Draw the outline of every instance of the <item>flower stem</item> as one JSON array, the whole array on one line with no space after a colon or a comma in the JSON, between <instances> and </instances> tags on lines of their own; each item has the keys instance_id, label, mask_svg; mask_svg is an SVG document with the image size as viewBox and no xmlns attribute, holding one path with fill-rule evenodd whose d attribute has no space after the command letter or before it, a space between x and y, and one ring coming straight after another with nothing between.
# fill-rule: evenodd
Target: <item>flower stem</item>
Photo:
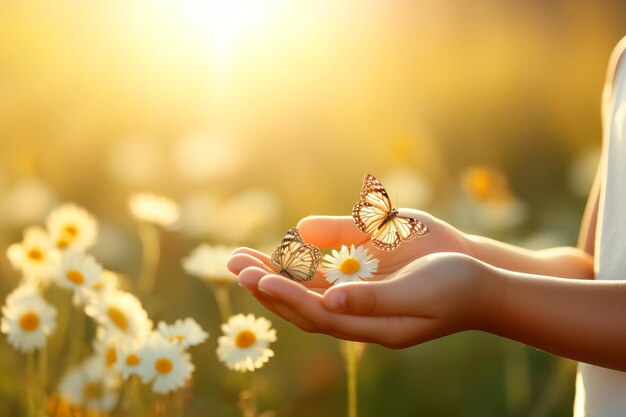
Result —
<instances>
[{"instance_id":1,"label":"flower stem","mask_svg":"<svg viewBox=\"0 0 626 417\"><path fill-rule=\"evenodd\" d=\"M357 417L357 367L356 346L356 342L348 341L346 343L347 380L348 409L347 412L348 417Z\"/></svg>"},{"instance_id":2,"label":"flower stem","mask_svg":"<svg viewBox=\"0 0 626 417\"><path fill-rule=\"evenodd\" d=\"M216 285L214 289L214 293L220 314L223 323L226 323L232 315L232 309L230 301L229 292L229 287L225 285Z\"/></svg>"},{"instance_id":3,"label":"flower stem","mask_svg":"<svg viewBox=\"0 0 626 417\"><path fill-rule=\"evenodd\" d=\"M141 222L138 226L138 233L142 246L143 253L141 269L138 281L138 289L141 293L146 294L152 292L155 283L157 267L158 267L160 255L160 241L157 227L152 223Z\"/></svg>"},{"instance_id":4,"label":"flower stem","mask_svg":"<svg viewBox=\"0 0 626 417\"><path fill-rule=\"evenodd\" d=\"M27 377L26 379L28 386L26 390L26 403L28 411L28 415L32 416L36 416L36 404L35 406L37 392L38 388L36 383L35 362L35 352L31 351L32 352L27 353L26 362L27 360L26 369Z\"/></svg>"}]
</instances>

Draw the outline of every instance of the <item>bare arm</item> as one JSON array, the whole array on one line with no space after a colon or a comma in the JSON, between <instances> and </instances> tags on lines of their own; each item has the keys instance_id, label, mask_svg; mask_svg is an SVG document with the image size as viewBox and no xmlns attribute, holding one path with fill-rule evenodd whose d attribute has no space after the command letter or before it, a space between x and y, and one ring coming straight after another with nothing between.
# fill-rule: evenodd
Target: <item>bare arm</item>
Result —
<instances>
[{"instance_id":1,"label":"bare arm","mask_svg":"<svg viewBox=\"0 0 626 417\"><path fill-rule=\"evenodd\" d=\"M604 367L626 371L626 319L626 281L594 281L555 279L500 270L487 272L492 275L485 279L494 285L490 291L493 298L500 300L493 310L493 314L483 320L484 330L515 340L564 357Z\"/></svg>"}]
</instances>

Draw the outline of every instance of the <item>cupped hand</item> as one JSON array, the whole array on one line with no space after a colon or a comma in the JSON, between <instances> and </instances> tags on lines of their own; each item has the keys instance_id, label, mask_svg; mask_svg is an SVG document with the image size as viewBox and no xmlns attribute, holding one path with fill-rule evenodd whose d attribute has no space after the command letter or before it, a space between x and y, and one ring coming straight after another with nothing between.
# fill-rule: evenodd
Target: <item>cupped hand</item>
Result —
<instances>
[{"instance_id":1,"label":"cupped hand","mask_svg":"<svg viewBox=\"0 0 626 417\"><path fill-rule=\"evenodd\" d=\"M324 333L343 339L372 342L391 347L403 347L475 326L474 302L480 298L475 293L481 285L474 285L487 265L459 252L467 251L467 244L462 234L451 226L423 212L413 210L410 214L427 224L431 230L427 236L404 243L394 251L384 252L373 247L368 236L358 230L350 217L336 217L318 216L305 218L297 225L305 241L322 248L336 248L342 245L364 245L380 260L377 281L372 281L337 285L331 289L319 271L313 279L304 283L293 282L275 273L268 255L248 248L240 248L234 252L228 264L231 271L239 275L239 283L249 290L264 306L306 331ZM437 252L458 252L433 254Z\"/></svg>"},{"instance_id":2,"label":"cupped hand","mask_svg":"<svg viewBox=\"0 0 626 417\"><path fill-rule=\"evenodd\" d=\"M411 209L401 209L401 213L415 218L426 224L429 228L430 232L423 237L419 237L403 243L393 251L383 251L378 249L371 243L370 236L360 231L355 225L351 216L310 216L301 220L297 226L303 239L307 242L321 248L339 248L343 245L362 245L379 260L379 267L375 279L383 279L409 263L428 254L442 252L456 252L470 254L470 245L465 235L447 223L425 212ZM232 255L247 255L235 263L237 273L249 266L260 266L273 270L268 255L250 248L239 248ZM318 272L311 281L301 282L308 288L327 288L331 285L326 282L322 273Z\"/></svg>"}]
</instances>

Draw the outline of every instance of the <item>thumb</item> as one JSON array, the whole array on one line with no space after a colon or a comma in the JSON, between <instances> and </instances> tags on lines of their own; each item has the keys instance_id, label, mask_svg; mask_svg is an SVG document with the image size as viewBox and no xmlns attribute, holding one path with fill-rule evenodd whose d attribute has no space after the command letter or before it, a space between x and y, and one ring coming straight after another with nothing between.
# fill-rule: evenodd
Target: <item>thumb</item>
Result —
<instances>
[{"instance_id":1,"label":"thumb","mask_svg":"<svg viewBox=\"0 0 626 417\"><path fill-rule=\"evenodd\" d=\"M335 248L344 245L348 246L352 244L358 245L368 240L368 236L360 231L356 226L351 216L310 216L301 220L297 226L304 240L321 248Z\"/></svg>"},{"instance_id":2,"label":"thumb","mask_svg":"<svg viewBox=\"0 0 626 417\"><path fill-rule=\"evenodd\" d=\"M390 281L364 282L357 282L337 285L329 289L325 293L322 301L325 308L330 311L356 315L388 316L393 315L411 315L417 307L422 304L419 299L424 298L422 294L412 291L412 287L402 280L392 280Z\"/></svg>"}]
</instances>

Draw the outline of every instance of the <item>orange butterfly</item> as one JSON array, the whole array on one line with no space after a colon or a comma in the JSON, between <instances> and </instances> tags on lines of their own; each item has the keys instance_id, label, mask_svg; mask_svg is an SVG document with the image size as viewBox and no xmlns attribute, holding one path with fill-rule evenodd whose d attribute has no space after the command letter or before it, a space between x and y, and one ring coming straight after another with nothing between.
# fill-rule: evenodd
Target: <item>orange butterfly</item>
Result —
<instances>
[{"instance_id":1,"label":"orange butterfly","mask_svg":"<svg viewBox=\"0 0 626 417\"><path fill-rule=\"evenodd\" d=\"M278 270L280 274L294 280L307 281L312 279L316 272L321 258L321 253L319 249L311 244L305 243L297 228L290 228L283 238L281 243L271 255L271 263Z\"/></svg>"},{"instance_id":2,"label":"orange butterfly","mask_svg":"<svg viewBox=\"0 0 626 417\"><path fill-rule=\"evenodd\" d=\"M398 247L402 241L408 241L416 237L425 235L429 233L429 227L417 219L398 215L398 210L392 207L388 194L378 179L367 173L364 178L362 191L360 195L361 199L353 206L352 215L357 227L364 233L372 233L371 239L374 246L381 250L390 251Z\"/></svg>"}]
</instances>

